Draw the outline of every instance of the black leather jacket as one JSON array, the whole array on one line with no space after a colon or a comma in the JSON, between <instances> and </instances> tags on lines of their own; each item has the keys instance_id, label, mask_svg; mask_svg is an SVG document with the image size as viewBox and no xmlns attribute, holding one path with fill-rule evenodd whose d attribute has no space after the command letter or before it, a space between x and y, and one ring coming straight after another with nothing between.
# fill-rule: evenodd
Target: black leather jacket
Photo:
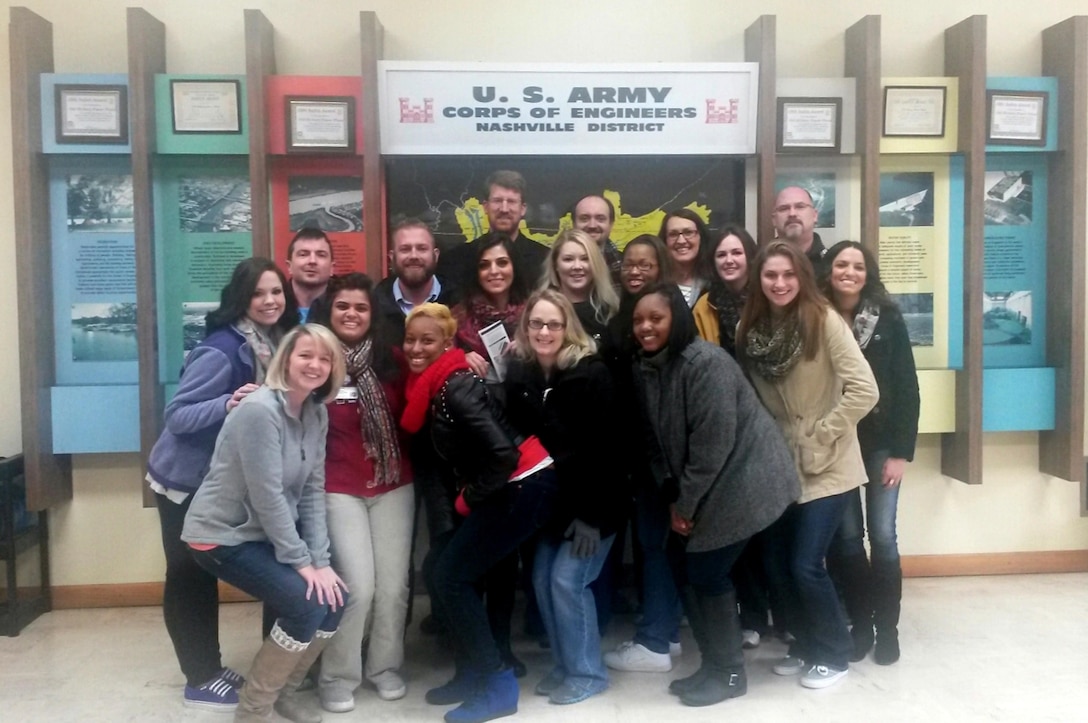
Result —
<instances>
[{"instance_id":1,"label":"black leather jacket","mask_svg":"<svg viewBox=\"0 0 1088 723\"><path fill-rule=\"evenodd\" d=\"M429 439L429 449L420 450L422 456L432 455L431 465L424 462L427 473L417 477L420 483L420 492L426 502L429 530L432 536L452 530L455 526L454 500L462 490L469 508L475 506L506 486L518 463L520 438L507 423L503 410L480 378L468 370L459 370L450 376L431 401L429 420L416 439L422 442Z\"/></svg>"}]
</instances>

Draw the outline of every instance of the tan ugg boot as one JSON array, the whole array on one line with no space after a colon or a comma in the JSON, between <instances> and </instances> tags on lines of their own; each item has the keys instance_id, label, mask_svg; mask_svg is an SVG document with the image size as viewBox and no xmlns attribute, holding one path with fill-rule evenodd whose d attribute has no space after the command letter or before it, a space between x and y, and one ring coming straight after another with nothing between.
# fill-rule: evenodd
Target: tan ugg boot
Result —
<instances>
[{"instance_id":1,"label":"tan ugg boot","mask_svg":"<svg viewBox=\"0 0 1088 723\"><path fill-rule=\"evenodd\" d=\"M322 719L320 713L306 705L298 693L298 689L312 666L328 643L335 632L327 632L319 630L299 660L296 667L288 678L274 705L275 712L281 716L295 723L321 723Z\"/></svg>"},{"instance_id":2,"label":"tan ugg boot","mask_svg":"<svg viewBox=\"0 0 1088 723\"><path fill-rule=\"evenodd\" d=\"M282 690L308 648L306 643L293 640L276 625L272 630L255 657L239 695L239 702L234 719L236 723L247 723L272 720L273 706Z\"/></svg>"}]
</instances>

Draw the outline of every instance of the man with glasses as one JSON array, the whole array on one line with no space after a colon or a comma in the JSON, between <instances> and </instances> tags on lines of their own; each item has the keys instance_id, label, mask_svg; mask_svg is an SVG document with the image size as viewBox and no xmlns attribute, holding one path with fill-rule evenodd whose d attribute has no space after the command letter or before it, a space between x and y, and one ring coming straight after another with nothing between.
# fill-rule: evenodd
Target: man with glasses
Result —
<instances>
[{"instance_id":1,"label":"man with glasses","mask_svg":"<svg viewBox=\"0 0 1088 723\"><path fill-rule=\"evenodd\" d=\"M777 195L772 214L772 221L778 238L783 238L797 244L810 260L818 275L826 249L815 229L818 216L811 194L802 187L790 186L781 190Z\"/></svg>"},{"instance_id":2,"label":"man with glasses","mask_svg":"<svg viewBox=\"0 0 1088 723\"><path fill-rule=\"evenodd\" d=\"M500 170L491 174L486 180L487 196L484 206L489 224L489 233L499 233L511 240L509 248L514 268L515 278L523 280L525 288L534 288L541 278L548 248L522 235L520 231L520 224L525 215L526 205L524 198L526 183L524 177L516 171ZM455 293L460 294L468 287L474 268L476 245L483 237L466 244L460 244L440 255L437 274L456 286Z\"/></svg>"},{"instance_id":3,"label":"man with glasses","mask_svg":"<svg viewBox=\"0 0 1088 723\"><path fill-rule=\"evenodd\" d=\"M622 254L610 237L615 219L615 209L612 203L602 196L590 195L584 197L577 202L572 213L573 229L584 231L598 245L609 269L613 285L618 291L621 287L620 273L622 261Z\"/></svg>"}]
</instances>

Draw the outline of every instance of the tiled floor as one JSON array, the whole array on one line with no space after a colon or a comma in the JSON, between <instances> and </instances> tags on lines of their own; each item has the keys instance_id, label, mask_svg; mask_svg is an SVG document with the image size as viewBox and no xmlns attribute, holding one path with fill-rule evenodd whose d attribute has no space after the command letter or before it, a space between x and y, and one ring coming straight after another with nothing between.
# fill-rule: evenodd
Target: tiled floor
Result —
<instances>
[{"instance_id":1,"label":"tiled floor","mask_svg":"<svg viewBox=\"0 0 1088 723\"><path fill-rule=\"evenodd\" d=\"M560 708L532 695L532 687L548 668L548 653L523 640L517 651L529 665L518 721L621 721L625 723L679 721L924 721L1088 721L1088 574L907 580L901 633L904 655L899 664L882 668L869 660L854 665L843 683L824 691L802 689L795 678L779 678L770 672L771 663L784 653L781 644L766 644L748 655L749 692L745 697L705 709L686 709L665 692L669 679L691 673L698 661L694 646L685 630L685 653L671 674L614 674L611 690L580 704ZM158 608L58 611L37 620L17 638L0 638L0 721L201 721L223 723L231 716L191 711L181 706L182 683ZM447 655L411 626L405 671L410 694L400 702L382 702L368 689L358 691L356 711L348 714L323 714L327 722L439 721L444 710L423 702L425 688L444 682L452 670ZM244 673L258 645L259 608L252 604L224 605L221 629L225 662ZM612 645L630 634L630 622L619 620L605 642ZM422 597L416 613L427 604Z\"/></svg>"}]
</instances>

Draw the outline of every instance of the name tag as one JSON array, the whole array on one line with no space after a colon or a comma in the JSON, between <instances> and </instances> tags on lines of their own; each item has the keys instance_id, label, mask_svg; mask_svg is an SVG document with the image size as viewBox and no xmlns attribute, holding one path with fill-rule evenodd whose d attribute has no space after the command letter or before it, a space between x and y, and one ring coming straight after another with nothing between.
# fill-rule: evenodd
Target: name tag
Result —
<instances>
[{"instance_id":1,"label":"name tag","mask_svg":"<svg viewBox=\"0 0 1088 723\"><path fill-rule=\"evenodd\" d=\"M357 387L351 386L342 386L340 389L335 399L338 402L358 401L358 391Z\"/></svg>"}]
</instances>

